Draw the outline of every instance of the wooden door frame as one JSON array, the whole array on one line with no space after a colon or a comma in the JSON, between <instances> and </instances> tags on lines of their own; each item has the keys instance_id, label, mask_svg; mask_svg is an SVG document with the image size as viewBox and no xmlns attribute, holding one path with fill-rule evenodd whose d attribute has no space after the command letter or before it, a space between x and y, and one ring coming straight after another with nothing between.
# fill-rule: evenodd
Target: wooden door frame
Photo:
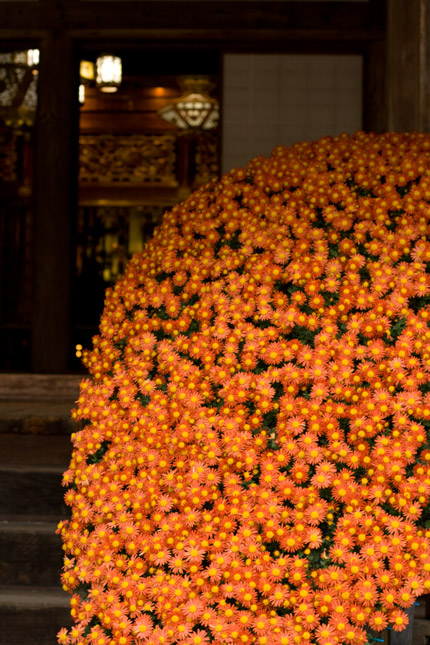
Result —
<instances>
[{"instance_id":1,"label":"wooden door frame","mask_svg":"<svg viewBox=\"0 0 430 645\"><path fill-rule=\"evenodd\" d=\"M191 1L124 0L120 1L40 0L32 1L14 0L14 2L0 2L0 49L5 50L38 46L41 50L40 87L36 131L36 167L33 318L32 323L32 372L59 373L69 371L71 351L71 301L73 270L73 221L77 206L78 106L76 101L78 57L79 48L132 47L151 50L154 54L160 48L212 49L224 53L305 53L358 54L363 56L364 68L363 116L365 129L383 131L385 122L385 0L371 0L364 2L299 2L268 0Z\"/></svg>"}]
</instances>

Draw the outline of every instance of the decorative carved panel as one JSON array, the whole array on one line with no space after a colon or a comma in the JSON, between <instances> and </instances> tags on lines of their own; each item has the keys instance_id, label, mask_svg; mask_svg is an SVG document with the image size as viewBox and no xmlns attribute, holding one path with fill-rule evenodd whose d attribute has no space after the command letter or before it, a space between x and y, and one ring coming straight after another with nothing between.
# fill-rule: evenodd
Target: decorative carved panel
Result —
<instances>
[{"instance_id":1,"label":"decorative carved panel","mask_svg":"<svg viewBox=\"0 0 430 645\"><path fill-rule=\"evenodd\" d=\"M219 168L219 154L218 135L204 134L196 139L197 141L195 157L195 184L200 185L207 182L214 177L218 176Z\"/></svg>"},{"instance_id":2,"label":"decorative carved panel","mask_svg":"<svg viewBox=\"0 0 430 645\"><path fill-rule=\"evenodd\" d=\"M170 186L178 186L175 174L176 150L176 136L171 133L161 135L84 135L80 136L80 182L103 184L109 183L114 184Z\"/></svg>"}]
</instances>

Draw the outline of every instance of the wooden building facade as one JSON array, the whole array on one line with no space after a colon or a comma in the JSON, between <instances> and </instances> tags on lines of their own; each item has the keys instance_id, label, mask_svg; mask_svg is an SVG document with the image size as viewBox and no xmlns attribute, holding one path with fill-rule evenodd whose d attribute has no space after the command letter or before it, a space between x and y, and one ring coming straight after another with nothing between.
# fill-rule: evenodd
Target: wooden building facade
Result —
<instances>
[{"instance_id":1,"label":"wooden building facade","mask_svg":"<svg viewBox=\"0 0 430 645\"><path fill-rule=\"evenodd\" d=\"M79 369L73 346L82 340L85 344L96 329L104 287L120 273L128 254L138 248L165 208L187 195L194 187L219 172L222 125L212 133L185 137L158 116L158 110L166 100L179 94L175 79L182 74L205 75L215 82L217 96L222 100L223 55L234 53L267 54L360 55L363 61L362 128L369 131L430 131L430 0L307 1L265 0L0 0L0 53L30 48L39 48L37 113L32 128L0 125L0 371L29 371L43 373L64 373ZM114 101L89 87L84 107L78 108L79 61L103 51L119 51L128 65L120 100Z\"/></svg>"}]
</instances>

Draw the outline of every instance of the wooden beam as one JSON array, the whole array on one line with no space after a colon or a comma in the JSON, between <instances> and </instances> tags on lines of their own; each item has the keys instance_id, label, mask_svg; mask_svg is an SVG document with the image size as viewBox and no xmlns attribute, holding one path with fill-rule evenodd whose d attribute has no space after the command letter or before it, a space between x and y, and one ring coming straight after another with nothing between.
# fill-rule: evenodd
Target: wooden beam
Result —
<instances>
[{"instance_id":1,"label":"wooden beam","mask_svg":"<svg viewBox=\"0 0 430 645\"><path fill-rule=\"evenodd\" d=\"M39 70L39 88L38 113L36 123L35 204L33 235L33 262L32 361L33 372L57 373L69 371L72 357L71 336L71 307L72 295L74 235L77 201L78 117L77 89L78 85L78 71L71 39L60 33L49 36L41 42L41 60Z\"/></svg>"},{"instance_id":2,"label":"wooden beam","mask_svg":"<svg viewBox=\"0 0 430 645\"><path fill-rule=\"evenodd\" d=\"M144 47L150 41L168 40L177 42L186 39L187 43L193 40L222 44L224 48L241 40L251 43L274 40L278 47L282 38L285 45L293 38L296 42L321 40L342 42L374 40L379 38L384 29L384 2L315 2L311 1L297 2L273 0L261 1L230 0L226 3L215 0L205 0L197 4L191 0L176 1L136 0L81 2L39 0L35 2L16 0L12 2L0 2L0 38L21 38L24 32L29 39L40 37L48 31L68 31L72 37L81 39L144 38Z\"/></svg>"}]
</instances>

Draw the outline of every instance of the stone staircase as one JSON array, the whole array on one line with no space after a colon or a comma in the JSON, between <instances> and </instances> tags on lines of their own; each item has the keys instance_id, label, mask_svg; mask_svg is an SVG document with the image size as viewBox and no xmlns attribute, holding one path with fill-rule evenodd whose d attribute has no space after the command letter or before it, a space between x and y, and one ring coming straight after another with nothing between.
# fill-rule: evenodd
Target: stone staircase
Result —
<instances>
[{"instance_id":1,"label":"stone staircase","mask_svg":"<svg viewBox=\"0 0 430 645\"><path fill-rule=\"evenodd\" d=\"M69 605L70 596L61 590L60 577L63 555L60 538L55 533L58 521L68 515L63 501L64 491L61 485L62 473L69 463L71 450L70 433L76 429L70 418L70 411L77 398L80 376L14 375L0 374L0 645L55 645L58 629L71 624ZM413 629L401 633L387 632L383 635L383 645L430 645L430 627L428 597L422 597L414 610Z\"/></svg>"},{"instance_id":2,"label":"stone staircase","mask_svg":"<svg viewBox=\"0 0 430 645\"><path fill-rule=\"evenodd\" d=\"M62 473L69 463L71 450L70 435L74 428L69 413L78 395L79 376L15 375L0 374L0 645L55 645L58 629L71 623L69 606L70 596L62 590L60 580L63 555L60 538L55 532L59 520L67 516L67 510L63 500L64 491L61 485Z\"/></svg>"}]
</instances>

